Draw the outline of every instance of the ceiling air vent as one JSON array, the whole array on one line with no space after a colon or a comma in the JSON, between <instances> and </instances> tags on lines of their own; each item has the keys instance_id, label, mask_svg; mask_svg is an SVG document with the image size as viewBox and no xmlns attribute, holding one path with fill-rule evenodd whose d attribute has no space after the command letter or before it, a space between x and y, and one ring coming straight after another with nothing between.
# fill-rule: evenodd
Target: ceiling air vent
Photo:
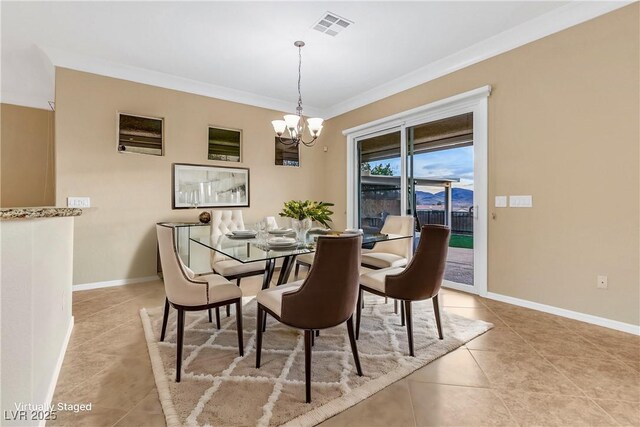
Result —
<instances>
[{"instance_id":1,"label":"ceiling air vent","mask_svg":"<svg viewBox=\"0 0 640 427\"><path fill-rule=\"evenodd\" d=\"M326 12L321 19L318 20L313 26L314 29L330 36L335 36L349 26L353 24L353 21L341 17L331 12Z\"/></svg>"}]
</instances>

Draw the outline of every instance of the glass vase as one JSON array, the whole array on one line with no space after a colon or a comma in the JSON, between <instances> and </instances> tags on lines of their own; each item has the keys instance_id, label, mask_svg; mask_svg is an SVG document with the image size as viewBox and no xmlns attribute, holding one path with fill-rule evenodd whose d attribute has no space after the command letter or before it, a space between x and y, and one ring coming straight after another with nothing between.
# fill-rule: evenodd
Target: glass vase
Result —
<instances>
[{"instance_id":1,"label":"glass vase","mask_svg":"<svg viewBox=\"0 0 640 427\"><path fill-rule=\"evenodd\" d=\"M305 246L307 243L307 237L308 233L312 226L312 222L310 218L306 218L301 220L292 219L292 227L296 234L297 241Z\"/></svg>"}]
</instances>

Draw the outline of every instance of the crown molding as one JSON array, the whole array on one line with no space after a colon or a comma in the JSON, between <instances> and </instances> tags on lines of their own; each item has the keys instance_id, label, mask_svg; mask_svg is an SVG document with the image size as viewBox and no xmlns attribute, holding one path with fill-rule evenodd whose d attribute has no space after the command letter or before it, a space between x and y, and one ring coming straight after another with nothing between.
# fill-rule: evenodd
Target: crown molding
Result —
<instances>
[{"instance_id":1,"label":"crown molding","mask_svg":"<svg viewBox=\"0 0 640 427\"><path fill-rule=\"evenodd\" d=\"M573 1L568 4L475 44L458 52L441 59L337 104L330 108L325 110L322 117L326 119L332 118L430 81L514 49L529 43L623 7L635 2L626 0L609 2L605 1Z\"/></svg>"},{"instance_id":2,"label":"crown molding","mask_svg":"<svg viewBox=\"0 0 640 427\"><path fill-rule=\"evenodd\" d=\"M462 50L388 82L324 109L306 106L305 115L329 119L422 84L537 40L633 3L635 1L574 1ZM54 66L76 70L184 92L274 110L280 112L291 112L294 105L292 101L262 96L254 93L224 87L151 70L135 67L77 54L53 47L39 46ZM0 102L48 109L48 95L20 94L3 91L0 95Z\"/></svg>"},{"instance_id":3,"label":"crown molding","mask_svg":"<svg viewBox=\"0 0 640 427\"><path fill-rule=\"evenodd\" d=\"M274 110L280 112L291 112L296 104L291 100L284 100L263 96L253 93L206 83L165 73L117 63L93 57L73 53L57 48L45 46L39 46L46 54L54 66L145 84L218 99ZM321 110L305 105L305 116L318 116Z\"/></svg>"},{"instance_id":4,"label":"crown molding","mask_svg":"<svg viewBox=\"0 0 640 427\"><path fill-rule=\"evenodd\" d=\"M44 94L33 94L21 93L6 91L0 91L0 103L4 104L8 104L39 109L52 110L48 102L52 98Z\"/></svg>"}]
</instances>

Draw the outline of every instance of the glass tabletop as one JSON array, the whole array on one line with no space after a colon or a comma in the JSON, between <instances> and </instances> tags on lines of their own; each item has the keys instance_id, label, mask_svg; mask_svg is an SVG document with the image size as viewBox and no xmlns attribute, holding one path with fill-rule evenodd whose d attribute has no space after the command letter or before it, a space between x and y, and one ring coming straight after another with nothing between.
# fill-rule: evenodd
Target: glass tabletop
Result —
<instances>
[{"instance_id":1,"label":"glass tabletop","mask_svg":"<svg viewBox=\"0 0 640 427\"><path fill-rule=\"evenodd\" d=\"M266 243L265 239L230 237L226 235L222 235L213 239L209 236L191 237L191 241L215 251L221 254L234 259L243 263L279 258L310 253L315 252L315 239L310 238L309 243L305 244L300 243L294 246L285 248L279 248L271 247ZM413 236L408 236L392 234L367 234L363 235L363 246L379 242L411 238Z\"/></svg>"}]
</instances>

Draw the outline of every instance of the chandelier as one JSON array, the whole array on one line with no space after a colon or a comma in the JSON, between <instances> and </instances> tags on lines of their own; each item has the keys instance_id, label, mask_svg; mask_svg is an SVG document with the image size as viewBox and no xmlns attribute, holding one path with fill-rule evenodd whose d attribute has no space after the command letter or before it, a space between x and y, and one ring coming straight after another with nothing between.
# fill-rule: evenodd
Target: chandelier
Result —
<instances>
[{"instance_id":1,"label":"chandelier","mask_svg":"<svg viewBox=\"0 0 640 427\"><path fill-rule=\"evenodd\" d=\"M296 109L296 114L284 115L284 120L276 120L272 121L275 132L281 143L285 145L292 145L297 146L301 143L308 147L313 146L319 135L322 129L323 118L309 118L306 122L306 126L303 116L303 112L301 92L301 60L302 62L301 49L306 44L302 41L297 41L293 44L299 49L298 84L298 103ZM303 135L307 127L312 138L310 141L303 141ZM285 136L285 130L287 133Z\"/></svg>"}]
</instances>

